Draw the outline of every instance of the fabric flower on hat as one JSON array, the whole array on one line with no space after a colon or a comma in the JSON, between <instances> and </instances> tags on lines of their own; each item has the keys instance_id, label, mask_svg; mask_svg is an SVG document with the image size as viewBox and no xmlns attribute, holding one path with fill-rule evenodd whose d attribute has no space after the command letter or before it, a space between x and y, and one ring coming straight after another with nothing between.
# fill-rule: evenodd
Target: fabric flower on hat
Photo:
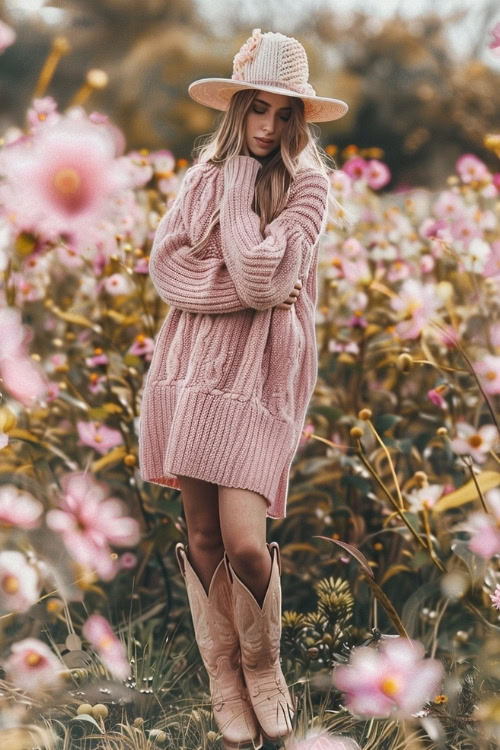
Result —
<instances>
[{"instance_id":1,"label":"fabric flower on hat","mask_svg":"<svg viewBox=\"0 0 500 750\"><path fill-rule=\"evenodd\" d=\"M233 73L232 78L236 80L244 80L243 74L242 72L245 65L253 60L259 46L262 35L260 27L253 30L252 35L242 46L233 59Z\"/></svg>"}]
</instances>

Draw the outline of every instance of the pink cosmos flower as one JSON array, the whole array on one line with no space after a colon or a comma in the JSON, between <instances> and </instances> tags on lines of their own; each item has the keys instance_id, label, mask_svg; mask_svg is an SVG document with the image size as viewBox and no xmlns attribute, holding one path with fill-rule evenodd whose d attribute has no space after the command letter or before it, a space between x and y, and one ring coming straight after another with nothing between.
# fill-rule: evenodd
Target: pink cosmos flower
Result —
<instances>
[{"instance_id":1,"label":"pink cosmos flower","mask_svg":"<svg viewBox=\"0 0 500 750\"><path fill-rule=\"evenodd\" d=\"M103 287L108 294L115 296L126 294L130 294L133 289L133 287L128 279L121 273L117 272L105 278L102 284Z\"/></svg>"},{"instance_id":2,"label":"pink cosmos flower","mask_svg":"<svg viewBox=\"0 0 500 750\"><path fill-rule=\"evenodd\" d=\"M14 29L13 29L4 22L0 20L0 53L4 51L8 47L13 44L16 38L16 33Z\"/></svg>"},{"instance_id":3,"label":"pink cosmos flower","mask_svg":"<svg viewBox=\"0 0 500 750\"><path fill-rule=\"evenodd\" d=\"M141 333L136 336L134 341L129 350L130 353L139 356L145 355L145 360L150 362L152 353L154 350L154 342L152 338L145 335Z\"/></svg>"},{"instance_id":4,"label":"pink cosmos flower","mask_svg":"<svg viewBox=\"0 0 500 750\"><path fill-rule=\"evenodd\" d=\"M493 595L490 595L491 600L492 602L492 606L497 609L500 610L500 584L496 584L496 587Z\"/></svg>"},{"instance_id":5,"label":"pink cosmos flower","mask_svg":"<svg viewBox=\"0 0 500 750\"><path fill-rule=\"evenodd\" d=\"M466 214L466 206L461 196L451 190L444 190L439 195L437 199L432 206L432 210L435 216L439 219L445 219L445 218L457 220Z\"/></svg>"},{"instance_id":6,"label":"pink cosmos flower","mask_svg":"<svg viewBox=\"0 0 500 750\"><path fill-rule=\"evenodd\" d=\"M25 351L27 345L33 336L33 332L22 324L22 315L21 310L13 307L4 307L0 312L0 360L9 357L15 357L21 350Z\"/></svg>"},{"instance_id":7,"label":"pink cosmos flower","mask_svg":"<svg viewBox=\"0 0 500 750\"><path fill-rule=\"evenodd\" d=\"M342 262L342 269L346 280L355 284L366 285L372 280L373 274L369 264L365 258L358 258L353 261L345 258Z\"/></svg>"},{"instance_id":8,"label":"pink cosmos flower","mask_svg":"<svg viewBox=\"0 0 500 750\"><path fill-rule=\"evenodd\" d=\"M25 612L38 600L40 591L40 584L38 575L34 567L29 564L24 554L18 551L5 550L0 552L0 609L6 612Z\"/></svg>"},{"instance_id":9,"label":"pink cosmos flower","mask_svg":"<svg viewBox=\"0 0 500 750\"><path fill-rule=\"evenodd\" d=\"M433 404L439 408L446 409L448 404L441 394L441 392L434 388L433 389L429 389L427 393L427 397Z\"/></svg>"},{"instance_id":10,"label":"pink cosmos flower","mask_svg":"<svg viewBox=\"0 0 500 750\"><path fill-rule=\"evenodd\" d=\"M18 687L28 692L35 692L48 687L59 686L61 679L60 670L64 670L64 666L46 644L35 638L27 638L13 644L11 648L11 654L3 665L9 680Z\"/></svg>"},{"instance_id":11,"label":"pink cosmos flower","mask_svg":"<svg viewBox=\"0 0 500 750\"><path fill-rule=\"evenodd\" d=\"M387 271L386 276L387 281L394 282L407 278L412 274L412 266L405 259L397 258L390 264Z\"/></svg>"},{"instance_id":12,"label":"pink cosmos flower","mask_svg":"<svg viewBox=\"0 0 500 750\"><path fill-rule=\"evenodd\" d=\"M431 509L443 494L443 485L433 484L417 489L419 490L414 490L410 493L404 493L405 496L409 503L409 511L416 513L424 508L428 510Z\"/></svg>"},{"instance_id":13,"label":"pink cosmos flower","mask_svg":"<svg viewBox=\"0 0 500 750\"><path fill-rule=\"evenodd\" d=\"M491 509L491 513L485 513L481 511L474 511L468 515L466 522L454 527L462 530L466 530L471 536L468 543L469 549L476 554L488 560L495 555L500 554L500 489L494 488L485 494L485 501L488 508Z\"/></svg>"},{"instance_id":14,"label":"pink cosmos flower","mask_svg":"<svg viewBox=\"0 0 500 750\"><path fill-rule=\"evenodd\" d=\"M46 396L48 387L48 381L42 368L39 364L30 358L25 356L19 356L15 358L8 358L0 360L0 376L3 381L3 385L11 396L23 404L26 408L30 408L38 401Z\"/></svg>"},{"instance_id":15,"label":"pink cosmos flower","mask_svg":"<svg viewBox=\"0 0 500 750\"><path fill-rule=\"evenodd\" d=\"M28 125L30 126L30 132L34 133L40 128L54 125L61 119L62 115L58 112L56 100L51 96L46 96L42 98L34 98L31 108L28 109L27 116Z\"/></svg>"},{"instance_id":16,"label":"pink cosmos flower","mask_svg":"<svg viewBox=\"0 0 500 750\"><path fill-rule=\"evenodd\" d=\"M496 394L500 393L500 356L495 356L487 353L481 361L473 364L473 367L475 371L480 377L481 384L487 394Z\"/></svg>"},{"instance_id":17,"label":"pink cosmos flower","mask_svg":"<svg viewBox=\"0 0 500 750\"><path fill-rule=\"evenodd\" d=\"M60 508L49 510L46 516L47 526L61 533L65 544L70 554L78 561L97 571L103 580L111 580L119 568L112 559L109 545L126 546L137 544L140 538L140 528L137 520L125 515L125 506L120 499L108 496L109 490L107 484L98 481L91 475L77 471L62 475L61 482L64 493Z\"/></svg>"},{"instance_id":18,"label":"pink cosmos flower","mask_svg":"<svg viewBox=\"0 0 500 750\"><path fill-rule=\"evenodd\" d=\"M478 236L473 238L466 249L460 257L460 265L467 270L476 273L482 273L485 267L486 263L491 251L490 245Z\"/></svg>"},{"instance_id":19,"label":"pink cosmos flower","mask_svg":"<svg viewBox=\"0 0 500 750\"><path fill-rule=\"evenodd\" d=\"M82 633L85 637L97 651L102 662L115 678L123 680L126 679L130 673L130 666L127 660L125 648L124 644L116 637L110 624L102 615L94 614L89 617L82 627Z\"/></svg>"},{"instance_id":20,"label":"pink cosmos flower","mask_svg":"<svg viewBox=\"0 0 500 750\"><path fill-rule=\"evenodd\" d=\"M369 187L375 190L379 189L387 184L391 178L391 173L386 164L376 159L371 159L368 163L365 174L366 181Z\"/></svg>"},{"instance_id":21,"label":"pink cosmos flower","mask_svg":"<svg viewBox=\"0 0 500 750\"><path fill-rule=\"evenodd\" d=\"M463 182L468 183L481 180L489 174L489 171L487 167L479 158L472 154L464 154L456 161L456 170Z\"/></svg>"},{"instance_id":22,"label":"pink cosmos flower","mask_svg":"<svg viewBox=\"0 0 500 750\"><path fill-rule=\"evenodd\" d=\"M429 273L434 270L435 266L435 261L434 257L430 254L423 254L420 258L419 264L420 270L422 274Z\"/></svg>"},{"instance_id":23,"label":"pink cosmos flower","mask_svg":"<svg viewBox=\"0 0 500 750\"><path fill-rule=\"evenodd\" d=\"M43 505L29 493L20 489L12 484L4 484L0 489L0 524L7 527L12 526L28 529L35 528L40 525L40 518L43 511Z\"/></svg>"},{"instance_id":24,"label":"pink cosmos flower","mask_svg":"<svg viewBox=\"0 0 500 750\"><path fill-rule=\"evenodd\" d=\"M86 358L86 364L90 367L95 367L99 365L105 365L109 364L109 360L108 356L104 353L102 349L99 348L94 351L94 356Z\"/></svg>"},{"instance_id":25,"label":"pink cosmos flower","mask_svg":"<svg viewBox=\"0 0 500 750\"><path fill-rule=\"evenodd\" d=\"M359 744L352 739L339 735L333 735L326 731L317 732L313 731L308 733L304 739L297 739L294 737L290 745L287 744L287 750L361 750Z\"/></svg>"},{"instance_id":26,"label":"pink cosmos flower","mask_svg":"<svg viewBox=\"0 0 500 750\"><path fill-rule=\"evenodd\" d=\"M341 247L343 253L346 258L353 259L359 256L366 256L367 252L366 250L357 238L353 237L350 237L343 242Z\"/></svg>"},{"instance_id":27,"label":"pink cosmos flower","mask_svg":"<svg viewBox=\"0 0 500 750\"><path fill-rule=\"evenodd\" d=\"M335 198L340 201L348 197L352 194L352 178L343 170L332 170L329 174L329 178L332 192Z\"/></svg>"},{"instance_id":28,"label":"pink cosmos flower","mask_svg":"<svg viewBox=\"0 0 500 750\"><path fill-rule=\"evenodd\" d=\"M137 260L133 266L133 271L136 273L145 274L149 274L149 256L145 256Z\"/></svg>"},{"instance_id":29,"label":"pink cosmos flower","mask_svg":"<svg viewBox=\"0 0 500 750\"><path fill-rule=\"evenodd\" d=\"M27 143L16 143L3 149L1 166L5 176L5 183L1 185L0 198L16 224L22 215L23 221L30 221L42 235L60 234L70 237L75 247L84 250L88 242L90 229L105 215L110 199L115 192L127 186L127 177L122 168L115 160L115 144L108 130L87 120L78 120L65 117L54 125L40 129Z\"/></svg>"},{"instance_id":30,"label":"pink cosmos flower","mask_svg":"<svg viewBox=\"0 0 500 750\"><path fill-rule=\"evenodd\" d=\"M453 238L461 243L463 247L468 247L472 239L481 237L482 233L478 225L468 216L465 216L451 223L450 230Z\"/></svg>"},{"instance_id":31,"label":"pink cosmos flower","mask_svg":"<svg viewBox=\"0 0 500 750\"><path fill-rule=\"evenodd\" d=\"M493 37L489 44L488 43L488 48L492 50L495 54L500 55L500 22L497 22L491 30Z\"/></svg>"},{"instance_id":32,"label":"pink cosmos flower","mask_svg":"<svg viewBox=\"0 0 500 750\"><path fill-rule=\"evenodd\" d=\"M443 305L436 292L435 284L430 282L423 284L417 280L409 278L404 281L398 295L390 300L390 304L393 309L403 314L405 319L396 325L396 332L402 339L417 338L432 317L434 312Z\"/></svg>"},{"instance_id":33,"label":"pink cosmos flower","mask_svg":"<svg viewBox=\"0 0 500 750\"><path fill-rule=\"evenodd\" d=\"M485 462L487 453L491 450L498 438L498 434L496 426L492 424L486 424L478 429L461 419L456 422L457 433L457 437L450 441L453 449L458 455L470 454L473 460L480 464Z\"/></svg>"},{"instance_id":34,"label":"pink cosmos flower","mask_svg":"<svg viewBox=\"0 0 500 750\"><path fill-rule=\"evenodd\" d=\"M101 423L96 420L91 422L86 422L79 420L77 423L77 429L80 439L79 444L92 447L102 455L106 454L112 448L123 443L123 437L120 431L111 428Z\"/></svg>"},{"instance_id":35,"label":"pink cosmos flower","mask_svg":"<svg viewBox=\"0 0 500 750\"><path fill-rule=\"evenodd\" d=\"M362 178L366 178L368 169L368 162L360 156L355 156L348 159L343 166L343 171L354 181L358 180Z\"/></svg>"},{"instance_id":36,"label":"pink cosmos flower","mask_svg":"<svg viewBox=\"0 0 500 750\"><path fill-rule=\"evenodd\" d=\"M346 706L352 713L364 716L387 717L393 715L401 718L408 717L421 709L427 700L436 693L444 673L443 664L437 659L423 659L425 651L423 643L400 637L390 639L383 641L379 650L364 646L354 648L348 665L336 667L333 672L332 681L336 688L346 693Z\"/></svg>"},{"instance_id":37,"label":"pink cosmos flower","mask_svg":"<svg viewBox=\"0 0 500 750\"><path fill-rule=\"evenodd\" d=\"M108 379L106 375L99 375L96 373L91 373L89 380L88 388L92 394L105 393L105 384Z\"/></svg>"}]
</instances>

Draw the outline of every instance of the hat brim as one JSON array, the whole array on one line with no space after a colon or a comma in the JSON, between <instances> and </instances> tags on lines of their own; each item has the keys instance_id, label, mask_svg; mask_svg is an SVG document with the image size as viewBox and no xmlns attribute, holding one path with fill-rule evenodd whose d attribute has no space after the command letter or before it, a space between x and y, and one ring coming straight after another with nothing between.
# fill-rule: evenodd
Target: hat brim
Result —
<instances>
[{"instance_id":1,"label":"hat brim","mask_svg":"<svg viewBox=\"0 0 500 750\"><path fill-rule=\"evenodd\" d=\"M192 99L206 106L220 110L225 111L233 94L239 90L251 88L301 98L304 103L306 121L315 122L324 122L339 119L345 115L349 108L347 103L339 99L305 95L293 92L288 89L274 86L259 85L248 82L222 78L204 78L192 82L188 88L188 92Z\"/></svg>"}]
</instances>

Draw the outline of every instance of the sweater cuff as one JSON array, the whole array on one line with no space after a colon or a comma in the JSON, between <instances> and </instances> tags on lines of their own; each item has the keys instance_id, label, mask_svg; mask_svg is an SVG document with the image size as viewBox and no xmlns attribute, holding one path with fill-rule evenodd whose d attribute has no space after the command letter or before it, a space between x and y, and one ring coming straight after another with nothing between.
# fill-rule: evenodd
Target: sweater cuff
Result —
<instances>
[{"instance_id":1,"label":"sweater cuff","mask_svg":"<svg viewBox=\"0 0 500 750\"><path fill-rule=\"evenodd\" d=\"M262 166L258 160L252 157L244 155L238 155L224 162L224 176L225 188L238 186L240 188L244 185L253 185L257 175Z\"/></svg>"}]
</instances>

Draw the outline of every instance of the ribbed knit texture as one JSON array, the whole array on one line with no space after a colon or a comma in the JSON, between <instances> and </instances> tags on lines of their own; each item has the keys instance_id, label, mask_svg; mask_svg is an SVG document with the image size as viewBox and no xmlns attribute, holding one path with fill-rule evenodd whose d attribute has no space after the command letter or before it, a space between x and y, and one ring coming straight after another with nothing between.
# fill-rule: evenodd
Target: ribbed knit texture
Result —
<instances>
[{"instance_id":1,"label":"ribbed knit texture","mask_svg":"<svg viewBox=\"0 0 500 750\"><path fill-rule=\"evenodd\" d=\"M266 497L268 517L285 518L290 467L301 437L307 409L317 378L317 352L314 321L317 296L317 263L320 236L326 228L329 179L311 168L296 175L285 210L260 233L258 216L251 208L256 178L261 165L254 157L237 156L221 167L209 163L197 164L187 170L178 194L157 228L149 263L150 276L160 297L171 306L160 330L143 390L139 428L139 464L142 480L181 489L176 475L187 475L222 485L253 490ZM214 208L220 204L220 220L202 257L190 257L191 246L204 234ZM303 284L299 298L289 310L275 308L288 297L299 277Z\"/></svg>"}]
</instances>

